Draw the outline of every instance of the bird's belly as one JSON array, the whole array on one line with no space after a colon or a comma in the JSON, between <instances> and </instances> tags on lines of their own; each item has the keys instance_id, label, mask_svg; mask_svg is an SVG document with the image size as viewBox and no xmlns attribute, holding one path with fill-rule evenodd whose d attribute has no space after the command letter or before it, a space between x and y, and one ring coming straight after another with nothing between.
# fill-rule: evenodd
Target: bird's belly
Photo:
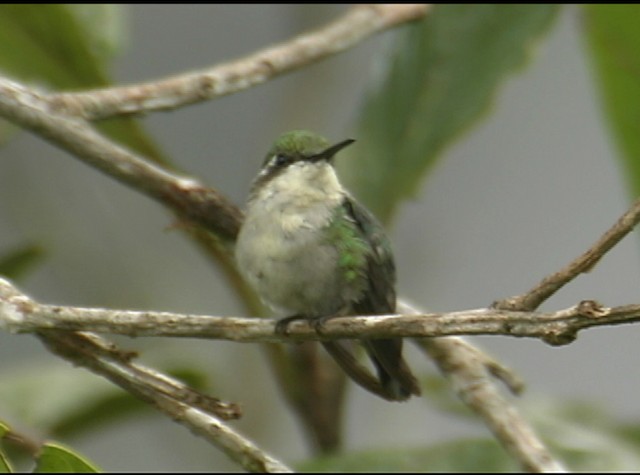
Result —
<instances>
[{"instance_id":1,"label":"bird's belly","mask_svg":"<svg viewBox=\"0 0 640 475\"><path fill-rule=\"evenodd\" d=\"M344 283L340 277L338 265L338 252L335 246L320 237L322 233L301 227L293 232L282 232L280 227L265 224L265 229L253 229L251 233L241 232L236 245L239 268L264 302L283 315L319 316L337 314L345 305L344 296Z\"/></svg>"}]
</instances>

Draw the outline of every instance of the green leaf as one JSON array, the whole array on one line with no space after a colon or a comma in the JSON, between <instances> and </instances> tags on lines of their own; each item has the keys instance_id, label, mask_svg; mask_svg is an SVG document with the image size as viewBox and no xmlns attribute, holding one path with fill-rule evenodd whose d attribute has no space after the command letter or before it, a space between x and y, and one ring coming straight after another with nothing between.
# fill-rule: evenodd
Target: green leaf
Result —
<instances>
[{"instance_id":1,"label":"green leaf","mask_svg":"<svg viewBox=\"0 0 640 475\"><path fill-rule=\"evenodd\" d=\"M0 274L11 279L19 279L26 273L32 269L34 265L40 262L44 256L44 251L39 246L31 245L27 245L14 249L0 257Z\"/></svg>"},{"instance_id":2,"label":"green leaf","mask_svg":"<svg viewBox=\"0 0 640 475\"><path fill-rule=\"evenodd\" d=\"M495 440L485 439L466 439L434 445L426 448L373 450L354 452L314 459L298 465L299 471L328 472L436 472L510 472L518 470L518 465L511 459L507 455Z\"/></svg>"},{"instance_id":3,"label":"green leaf","mask_svg":"<svg viewBox=\"0 0 640 475\"><path fill-rule=\"evenodd\" d=\"M8 459L0 445L0 473L12 473L13 471ZM9 426L4 423L0 420L0 439L2 439L10 430Z\"/></svg>"},{"instance_id":4,"label":"green leaf","mask_svg":"<svg viewBox=\"0 0 640 475\"><path fill-rule=\"evenodd\" d=\"M121 28L122 20L101 21L97 8L49 4L30 5L26 4L0 4L0 70L18 79L36 83L44 83L58 90L79 90L107 86L111 83L107 71L107 60L111 55L104 50L113 49L115 40L107 39L115 34L110 30ZM139 124L130 118L118 118L102 122L97 126L102 132L159 163L167 163L160 151L148 137ZM109 10L108 14L103 12L102 16L117 17L121 10ZM112 25L119 24L117 28Z\"/></svg>"},{"instance_id":5,"label":"green leaf","mask_svg":"<svg viewBox=\"0 0 640 475\"><path fill-rule=\"evenodd\" d=\"M394 48L383 63L386 67L360 112L358 144L344 154L355 153L358 157L342 159L338 164L349 188L384 222L389 221L399 201L411 197L416 191L423 175L447 145L486 111L503 80L517 67L522 65L536 42L549 27L559 8L553 5L481 5L441 5L434 6L424 20L406 27L398 35Z\"/></svg>"},{"instance_id":6,"label":"green leaf","mask_svg":"<svg viewBox=\"0 0 640 475\"><path fill-rule=\"evenodd\" d=\"M100 57L106 60L111 59L121 52L128 40L128 32L126 21L128 17L125 11L127 6L120 4L67 4L66 7L70 9L72 13L76 15L79 20L80 25L91 42L91 50Z\"/></svg>"},{"instance_id":7,"label":"green leaf","mask_svg":"<svg viewBox=\"0 0 640 475\"><path fill-rule=\"evenodd\" d=\"M76 427L80 424L91 426L104 420L104 412L108 412L114 421L118 416L131 412L131 405L138 409L145 406L134 398L103 379L83 370L64 365L42 363L34 367L22 367L1 374L0 397L5 411L10 411L13 417L41 430L53 433L60 427L68 434L70 427Z\"/></svg>"},{"instance_id":8,"label":"green leaf","mask_svg":"<svg viewBox=\"0 0 640 475\"><path fill-rule=\"evenodd\" d=\"M58 443L50 442L43 445L41 452L36 464L35 473L96 473L100 471L90 462L80 455L73 451L73 450Z\"/></svg>"},{"instance_id":9,"label":"green leaf","mask_svg":"<svg viewBox=\"0 0 640 475\"><path fill-rule=\"evenodd\" d=\"M1 449L0 451L0 473L13 473L14 471L7 457Z\"/></svg>"},{"instance_id":10,"label":"green leaf","mask_svg":"<svg viewBox=\"0 0 640 475\"><path fill-rule=\"evenodd\" d=\"M76 435L80 432L100 427L107 423L113 423L123 417L149 410L149 406L106 380L81 369L53 363L29 367L18 368L0 374L0 400L5 411L9 411L13 417L56 437ZM205 379L201 372L191 369L177 368L167 372L197 389L205 386Z\"/></svg>"},{"instance_id":11,"label":"green leaf","mask_svg":"<svg viewBox=\"0 0 640 475\"><path fill-rule=\"evenodd\" d=\"M4 422L0 421L0 439L6 435L10 430L10 427L6 424Z\"/></svg>"},{"instance_id":12,"label":"green leaf","mask_svg":"<svg viewBox=\"0 0 640 475\"><path fill-rule=\"evenodd\" d=\"M70 399L83 398L75 410L62 413L56 422L50 428L50 433L58 437L68 437L72 435L76 435L80 432L102 427L106 424L114 423L120 418L129 417L133 414L148 410L149 406L127 393L113 386L109 391L94 395L91 399L87 399L83 394L70 395ZM202 388L205 384L205 378L202 373L192 369L179 369L166 372L194 388Z\"/></svg>"},{"instance_id":13,"label":"green leaf","mask_svg":"<svg viewBox=\"0 0 640 475\"><path fill-rule=\"evenodd\" d=\"M4 71L25 80L44 80L57 88L66 89L91 86L102 86L108 83L104 67L98 56L91 48L93 42L70 9L60 4L2 4L0 8L0 68Z\"/></svg>"},{"instance_id":14,"label":"green leaf","mask_svg":"<svg viewBox=\"0 0 640 475\"><path fill-rule=\"evenodd\" d=\"M626 170L625 174L634 196L640 194L640 135L638 127L640 123L640 48L640 5L630 5L592 4L584 6L584 28L588 51L593 67L603 107Z\"/></svg>"}]
</instances>

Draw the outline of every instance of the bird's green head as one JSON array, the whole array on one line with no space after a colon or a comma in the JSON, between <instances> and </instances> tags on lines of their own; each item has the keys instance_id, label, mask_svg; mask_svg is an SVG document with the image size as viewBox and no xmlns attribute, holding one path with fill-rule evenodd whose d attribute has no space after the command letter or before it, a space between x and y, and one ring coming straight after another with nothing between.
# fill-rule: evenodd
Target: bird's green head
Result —
<instances>
[{"instance_id":1,"label":"bird's green head","mask_svg":"<svg viewBox=\"0 0 640 475\"><path fill-rule=\"evenodd\" d=\"M308 165L314 169L324 163L329 167L333 157L338 151L354 142L354 139L348 139L331 146L323 136L304 130L294 130L283 134L273 143L263 162L261 170L254 182L252 188L254 192L271 182L275 178L288 172L292 173L299 172Z\"/></svg>"},{"instance_id":2,"label":"bird's green head","mask_svg":"<svg viewBox=\"0 0 640 475\"><path fill-rule=\"evenodd\" d=\"M297 162L303 161L312 162L317 162L323 160L329 162L338 151L355 141L352 139L347 139L335 145L331 146L325 138L312 132L305 130L294 130L283 134L275 141L266 156L263 163L263 169L280 169Z\"/></svg>"}]
</instances>

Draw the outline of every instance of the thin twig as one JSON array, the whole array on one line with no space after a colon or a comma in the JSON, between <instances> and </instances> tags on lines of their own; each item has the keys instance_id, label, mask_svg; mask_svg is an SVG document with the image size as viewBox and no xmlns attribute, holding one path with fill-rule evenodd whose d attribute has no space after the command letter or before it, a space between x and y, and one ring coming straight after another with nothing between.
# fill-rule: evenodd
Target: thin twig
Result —
<instances>
[{"instance_id":1,"label":"thin twig","mask_svg":"<svg viewBox=\"0 0 640 475\"><path fill-rule=\"evenodd\" d=\"M205 438L223 451L233 460L250 472L291 472L291 469L259 448L249 440L224 423L217 417L221 412L212 413L194 400L189 398L176 397L173 391L176 385L186 389L182 384L165 375L130 361L130 355L124 354L111 343L96 335L85 333L64 333L47 331L38 334L40 338L50 350L77 365L83 366L107 378L139 398L148 402L174 420L190 429L195 434ZM201 395L210 401L214 398Z\"/></svg>"},{"instance_id":2,"label":"thin twig","mask_svg":"<svg viewBox=\"0 0 640 475\"><path fill-rule=\"evenodd\" d=\"M640 221L640 198L626 211L608 231L599 238L593 246L562 269L546 277L530 290L524 294L495 302L492 307L506 310L527 311L532 311L536 309L546 300L565 285L582 273L589 272L606 253L610 250L631 231Z\"/></svg>"},{"instance_id":3,"label":"thin twig","mask_svg":"<svg viewBox=\"0 0 640 475\"><path fill-rule=\"evenodd\" d=\"M276 320L266 319L197 315L162 312L121 310L46 305L38 303L20 292L7 280L0 279L0 329L17 333L38 332L48 330L83 331L126 335L131 337L148 336L163 336L220 339L241 342L275 342L369 338L412 337L437 337L457 335L505 335L515 337L537 338L553 345L568 344L574 340L579 330L598 326L624 324L640 321L640 304L606 308L593 301L584 301L574 307L554 312L516 312L488 308L454 312L399 315L340 317L325 322L321 336L316 331L314 326L305 321L292 322L286 336L275 331Z\"/></svg>"},{"instance_id":4,"label":"thin twig","mask_svg":"<svg viewBox=\"0 0 640 475\"><path fill-rule=\"evenodd\" d=\"M225 402L194 390L176 379L145 366L133 362L136 353L120 350L112 343L97 335L87 332L72 332L45 331L37 333L39 337L52 351L109 379L125 389L141 398L152 402L157 395L173 399L226 420L231 420L239 418L241 414L240 408L237 404Z\"/></svg>"},{"instance_id":5,"label":"thin twig","mask_svg":"<svg viewBox=\"0 0 640 475\"><path fill-rule=\"evenodd\" d=\"M219 65L206 70L187 73L161 80L128 86L74 93L62 93L51 97L52 105L59 111L89 120L104 119L115 115L144 113L159 110L166 110L238 92L263 83L275 77L318 61L352 47L372 35L407 22L419 19L426 13L428 6L423 4L391 4L387 5L360 5L352 8L339 19L320 29L263 50L241 59Z\"/></svg>"}]
</instances>

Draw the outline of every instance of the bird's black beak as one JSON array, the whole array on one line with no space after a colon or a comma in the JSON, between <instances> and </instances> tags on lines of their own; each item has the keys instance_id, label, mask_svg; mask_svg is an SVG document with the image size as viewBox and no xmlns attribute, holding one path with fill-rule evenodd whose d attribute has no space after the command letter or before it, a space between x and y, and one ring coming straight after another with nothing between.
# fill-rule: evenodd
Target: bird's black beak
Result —
<instances>
[{"instance_id":1,"label":"bird's black beak","mask_svg":"<svg viewBox=\"0 0 640 475\"><path fill-rule=\"evenodd\" d=\"M337 152L351 144L356 141L353 139L347 139L334 145L329 147L323 151L309 158L310 161L315 162L323 160L330 161Z\"/></svg>"}]
</instances>

